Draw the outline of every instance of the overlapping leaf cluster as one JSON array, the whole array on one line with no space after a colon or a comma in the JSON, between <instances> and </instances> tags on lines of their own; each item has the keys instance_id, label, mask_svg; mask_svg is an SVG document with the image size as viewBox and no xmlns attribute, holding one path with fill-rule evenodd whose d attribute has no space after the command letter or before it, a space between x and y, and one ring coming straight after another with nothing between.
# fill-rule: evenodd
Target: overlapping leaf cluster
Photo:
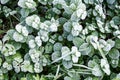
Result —
<instances>
[{"instance_id":1,"label":"overlapping leaf cluster","mask_svg":"<svg viewBox=\"0 0 120 80\"><path fill-rule=\"evenodd\" d=\"M6 18L10 19L13 28L7 31L3 38L0 41L0 80L8 80L6 79L15 80L72 80L120 80L120 0L17 0L15 8L9 7L11 6L7 6L11 4L11 0L0 0L0 14L3 14ZM18 21L14 26L10 18L12 16ZM11 74L13 74L12 76L11 78Z\"/></svg>"}]
</instances>

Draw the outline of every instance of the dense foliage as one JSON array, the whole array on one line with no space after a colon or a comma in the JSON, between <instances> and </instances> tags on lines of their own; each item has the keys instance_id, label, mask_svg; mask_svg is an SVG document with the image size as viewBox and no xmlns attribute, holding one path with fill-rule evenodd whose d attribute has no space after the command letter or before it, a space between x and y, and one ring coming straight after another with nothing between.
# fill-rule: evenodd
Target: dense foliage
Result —
<instances>
[{"instance_id":1,"label":"dense foliage","mask_svg":"<svg viewBox=\"0 0 120 80\"><path fill-rule=\"evenodd\" d=\"M0 0L0 29L1 27L0 33L2 36L0 42L0 80L120 80L120 0Z\"/></svg>"}]
</instances>

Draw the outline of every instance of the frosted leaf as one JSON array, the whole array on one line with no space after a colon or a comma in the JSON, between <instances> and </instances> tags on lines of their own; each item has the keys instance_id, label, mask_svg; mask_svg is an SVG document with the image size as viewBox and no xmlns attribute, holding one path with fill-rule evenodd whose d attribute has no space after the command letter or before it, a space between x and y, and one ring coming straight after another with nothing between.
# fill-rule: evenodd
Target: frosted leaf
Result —
<instances>
[{"instance_id":1,"label":"frosted leaf","mask_svg":"<svg viewBox=\"0 0 120 80\"><path fill-rule=\"evenodd\" d=\"M34 22L32 22L32 27L36 29L39 29L39 25Z\"/></svg>"},{"instance_id":2,"label":"frosted leaf","mask_svg":"<svg viewBox=\"0 0 120 80\"><path fill-rule=\"evenodd\" d=\"M9 0L0 0L1 4L5 4L9 2Z\"/></svg>"},{"instance_id":3,"label":"frosted leaf","mask_svg":"<svg viewBox=\"0 0 120 80\"><path fill-rule=\"evenodd\" d=\"M10 44L5 44L2 49L1 52L4 56L8 56L16 54L16 51L14 46Z\"/></svg>"},{"instance_id":4,"label":"frosted leaf","mask_svg":"<svg viewBox=\"0 0 120 80\"><path fill-rule=\"evenodd\" d=\"M52 25L51 23L50 30L52 32L56 32L57 31L57 27L58 27L54 22Z\"/></svg>"},{"instance_id":5,"label":"frosted leaf","mask_svg":"<svg viewBox=\"0 0 120 80\"><path fill-rule=\"evenodd\" d=\"M36 29L39 29L40 19L37 15L31 15L33 16L28 16L25 20L27 25L28 25Z\"/></svg>"},{"instance_id":6,"label":"frosted leaf","mask_svg":"<svg viewBox=\"0 0 120 80\"><path fill-rule=\"evenodd\" d=\"M57 42L58 43L55 43L53 47L54 51L60 51L62 47L62 44Z\"/></svg>"},{"instance_id":7,"label":"frosted leaf","mask_svg":"<svg viewBox=\"0 0 120 80\"><path fill-rule=\"evenodd\" d=\"M85 10L81 17L82 21L83 20L86 18L87 14L87 12Z\"/></svg>"},{"instance_id":8,"label":"frosted leaf","mask_svg":"<svg viewBox=\"0 0 120 80\"><path fill-rule=\"evenodd\" d=\"M41 42L40 36L37 36L35 39L36 44L39 46L43 45L42 44L42 40Z\"/></svg>"},{"instance_id":9,"label":"frosted leaf","mask_svg":"<svg viewBox=\"0 0 120 80\"><path fill-rule=\"evenodd\" d=\"M24 0L19 0L18 2L18 6L25 8L26 7L24 3L26 1Z\"/></svg>"},{"instance_id":10,"label":"frosted leaf","mask_svg":"<svg viewBox=\"0 0 120 80\"><path fill-rule=\"evenodd\" d=\"M74 36L78 36L79 35L79 31L77 31L73 29L72 28L71 34Z\"/></svg>"},{"instance_id":11,"label":"frosted leaf","mask_svg":"<svg viewBox=\"0 0 120 80\"><path fill-rule=\"evenodd\" d=\"M39 63L35 63L34 66L34 71L37 73L39 73L43 71L43 68L41 64Z\"/></svg>"},{"instance_id":12,"label":"frosted leaf","mask_svg":"<svg viewBox=\"0 0 120 80\"><path fill-rule=\"evenodd\" d=\"M79 58L74 55L72 55L72 59L73 63L77 63Z\"/></svg>"},{"instance_id":13,"label":"frosted leaf","mask_svg":"<svg viewBox=\"0 0 120 80\"><path fill-rule=\"evenodd\" d=\"M24 36L28 36L28 32L29 33L26 27L23 27L22 29L22 33Z\"/></svg>"},{"instance_id":14,"label":"frosted leaf","mask_svg":"<svg viewBox=\"0 0 120 80\"><path fill-rule=\"evenodd\" d=\"M31 26L34 19L34 16L30 16L25 19L27 25Z\"/></svg>"},{"instance_id":15,"label":"frosted leaf","mask_svg":"<svg viewBox=\"0 0 120 80\"><path fill-rule=\"evenodd\" d=\"M81 16L84 11L81 9L79 9L75 12L77 13L77 17L81 17Z\"/></svg>"},{"instance_id":16,"label":"frosted leaf","mask_svg":"<svg viewBox=\"0 0 120 80\"><path fill-rule=\"evenodd\" d=\"M19 6L23 8L27 8L32 9L36 7L37 6L35 2L32 0L19 0L18 2L18 6Z\"/></svg>"},{"instance_id":17,"label":"frosted leaf","mask_svg":"<svg viewBox=\"0 0 120 80\"><path fill-rule=\"evenodd\" d=\"M13 34L13 39L17 42L19 42L23 40L24 38L20 33L16 32Z\"/></svg>"},{"instance_id":18,"label":"frosted leaf","mask_svg":"<svg viewBox=\"0 0 120 80\"><path fill-rule=\"evenodd\" d=\"M110 67L108 63L105 59L101 59L101 64L100 64L102 69L103 69L104 72L108 75L110 75Z\"/></svg>"},{"instance_id":19,"label":"frosted leaf","mask_svg":"<svg viewBox=\"0 0 120 80\"><path fill-rule=\"evenodd\" d=\"M36 46L35 41L34 40L30 40L29 43L29 47L31 48L35 48Z\"/></svg>"},{"instance_id":20,"label":"frosted leaf","mask_svg":"<svg viewBox=\"0 0 120 80\"><path fill-rule=\"evenodd\" d=\"M15 27L15 28L20 34L22 31L23 26L19 24L18 23Z\"/></svg>"},{"instance_id":21,"label":"frosted leaf","mask_svg":"<svg viewBox=\"0 0 120 80\"><path fill-rule=\"evenodd\" d=\"M62 56L64 56L68 54L70 53L70 49L68 47L64 46L61 48ZM69 55L63 58L63 60L70 61L71 60L71 56Z\"/></svg>"}]
</instances>

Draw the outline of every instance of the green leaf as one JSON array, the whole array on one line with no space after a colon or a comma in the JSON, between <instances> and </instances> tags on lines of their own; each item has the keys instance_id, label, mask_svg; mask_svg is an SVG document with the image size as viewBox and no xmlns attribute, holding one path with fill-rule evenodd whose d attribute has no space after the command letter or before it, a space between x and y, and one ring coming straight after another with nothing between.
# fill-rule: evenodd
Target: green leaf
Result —
<instances>
[{"instance_id":1,"label":"green leaf","mask_svg":"<svg viewBox=\"0 0 120 80\"><path fill-rule=\"evenodd\" d=\"M60 51L55 51L54 53L53 51L51 58L52 56L52 60L55 60L59 58L60 56Z\"/></svg>"},{"instance_id":2,"label":"green leaf","mask_svg":"<svg viewBox=\"0 0 120 80\"><path fill-rule=\"evenodd\" d=\"M5 30L0 30L0 34L1 34L5 33Z\"/></svg>"},{"instance_id":3,"label":"green leaf","mask_svg":"<svg viewBox=\"0 0 120 80\"><path fill-rule=\"evenodd\" d=\"M67 76L63 78L65 79L63 80L73 80L69 77Z\"/></svg>"},{"instance_id":4,"label":"green leaf","mask_svg":"<svg viewBox=\"0 0 120 80\"><path fill-rule=\"evenodd\" d=\"M109 4L113 4L116 0L107 0L108 5Z\"/></svg>"},{"instance_id":5,"label":"green leaf","mask_svg":"<svg viewBox=\"0 0 120 80\"><path fill-rule=\"evenodd\" d=\"M27 17L29 15L30 11L30 10L25 8L24 10L24 8L20 10L20 12L22 16L23 17Z\"/></svg>"},{"instance_id":6,"label":"green leaf","mask_svg":"<svg viewBox=\"0 0 120 80\"><path fill-rule=\"evenodd\" d=\"M0 0L1 4L5 4L10 0Z\"/></svg>"},{"instance_id":7,"label":"green leaf","mask_svg":"<svg viewBox=\"0 0 120 80\"><path fill-rule=\"evenodd\" d=\"M24 40L24 38L20 33L16 32L13 34L13 39L17 42L22 42L20 41Z\"/></svg>"},{"instance_id":8,"label":"green leaf","mask_svg":"<svg viewBox=\"0 0 120 80\"><path fill-rule=\"evenodd\" d=\"M113 68L116 68L118 66L119 60L120 59L111 59L110 63Z\"/></svg>"},{"instance_id":9,"label":"green leaf","mask_svg":"<svg viewBox=\"0 0 120 80\"><path fill-rule=\"evenodd\" d=\"M84 1L87 5L89 2L89 0L84 0Z\"/></svg>"},{"instance_id":10,"label":"green leaf","mask_svg":"<svg viewBox=\"0 0 120 80\"><path fill-rule=\"evenodd\" d=\"M28 73L26 76L27 80L35 80L33 78L33 74Z\"/></svg>"},{"instance_id":11,"label":"green leaf","mask_svg":"<svg viewBox=\"0 0 120 80\"><path fill-rule=\"evenodd\" d=\"M54 51L60 51L62 47L62 44L60 43L55 43L53 47L54 49Z\"/></svg>"},{"instance_id":12,"label":"green leaf","mask_svg":"<svg viewBox=\"0 0 120 80\"><path fill-rule=\"evenodd\" d=\"M70 49L68 47L64 46L64 48L63 46L61 50L62 54L62 57L66 55L67 55L67 56L63 58L63 60L70 61L71 60L71 56L66 54L69 54L70 53Z\"/></svg>"},{"instance_id":13,"label":"green leaf","mask_svg":"<svg viewBox=\"0 0 120 80\"><path fill-rule=\"evenodd\" d=\"M72 63L73 65L72 61L67 61L63 60L62 63L64 67L68 69L72 68Z\"/></svg>"},{"instance_id":14,"label":"green leaf","mask_svg":"<svg viewBox=\"0 0 120 80\"><path fill-rule=\"evenodd\" d=\"M96 76L102 76L103 75L102 71L101 71L99 66L97 65L93 67L92 74Z\"/></svg>"},{"instance_id":15,"label":"green leaf","mask_svg":"<svg viewBox=\"0 0 120 80\"><path fill-rule=\"evenodd\" d=\"M14 49L19 50L21 47L21 43L15 42L11 42L11 44L16 48Z\"/></svg>"},{"instance_id":16,"label":"green leaf","mask_svg":"<svg viewBox=\"0 0 120 80\"><path fill-rule=\"evenodd\" d=\"M84 42L84 40L78 37L75 37L73 40L73 44L77 47L79 48Z\"/></svg>"},{"instance_id":17,"label":"green leaf","mask_svg":"<svg viewBox=\"0 0 120 80\"><path fill-rule=\"evenodd\" d=\"M23 77L19 80L27 80L27 78Z\"/></svg>"},{"instance_id":18,"label":"green leaf","mask_svg":"<svg viewBox=\"0 0 120 80\"><path fill-rule=\"evenodd\" d=\"M116 39L115 42L115 47L118 49L120 49L120 39Z\"/></svg>"},{"instance_id":19,"label":"green leaf","mask_svg":"<svg viewBox=\"0 0 120 80\"><path fill-rule=\"evenodd\" d=\"M92 48L93 47L88 44L89 43L84 43L79 47L79 51L80 51L82 55L89 55L90 51L91 53Z\"/></svg>"},{"instance_id":20,"label":"green leaf","mask_svg":"<svg viewBox=\"0 0 120 80\"><path fill-rule=\"evenodd\" d=\"M41 80L48 80L42 75L40 79Z\"/></svg>"},{"instance_id":21,"label":"green leaf","mask_svg":"<svg viewBox=\"0 0 120 80\"><path fill-rule=\"evenodd\" d=\"M113 50L112 48L108 54L110 58L114 59L118 59L120 55L119 51L117 49L113 48Z\"/></svg>"},{"instance_id":22,"label":"green leaf","mask_svg":"<svg viewBox=\"0 0 120 80\"><path fill-rule=\"evenodd\" d=\"M67 21L69 22L66 22L63 26L64 30L68 32L70 32L72 28L72 26L71 22Z\"/></svg>"}]
</instances>

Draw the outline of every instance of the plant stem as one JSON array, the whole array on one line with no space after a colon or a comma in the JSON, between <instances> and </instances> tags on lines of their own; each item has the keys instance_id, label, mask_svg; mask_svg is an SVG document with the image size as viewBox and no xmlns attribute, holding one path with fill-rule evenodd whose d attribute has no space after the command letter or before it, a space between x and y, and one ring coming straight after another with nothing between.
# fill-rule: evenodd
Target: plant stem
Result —
<instances>
[{"instance_id":1,"label":"plant stem","mask_svg":"<svg viewBox=\"0 0 120 80\"><path fill-rule=\"evenodd\" d=\"M94 70L93 69L84 65L77 64L73 64L73 66L75 66L85 68L90 70Z\"/></svg>"},{"instance_id":2,"label":"plant stem","mask_svg":"<svg viewBox=\"0 0 120 80\"><path fill-rule=\"evenodd\" d=\"M58 76L60 68L60 65L58 65L55 77L53 78L56 80L56 79Z\"/></svg>"},{"instance_id":3,"label":"plant stem","mask_svg":"<svg viewBox=\"0 0 120 80\"><path fill-rule=\"evenodd\" d=\"M66 54L63 56L55 60L50 64L52 64L66 57L71 54L73 54L71 52L67 54Z\"/></svg>"},{"instance_id":4,"label":"plant stem","mask_svg":"<svg viewBox=\"0 0 120 80\"><path fill-rule=\"evenodd\" d=\"M103 58L103 59L107 60L107 58L106 58L104 53L101 48L98 42L96 42L97 44L98 49L100 53Z\"/></svg>"},{"instance_id":5,"label":"plant stem","mask_svg":"<svg viewBox=\"0 0 120 80\"><path fill-rule=\"evenodd\" d=\"M74 73L85 74L92 74L88 72L83 72L71 71L67 71L70 72Z\"/></svg>"},{"instance_id":6,"label":"plant stem","mask_svg":"<svg viewBox=\"0 0 120 80\"><path fill-rule=\"evenodd\" d=\"M19 20L15 15L12 15L18 22Z\"/></svg>"}]
</instances>

